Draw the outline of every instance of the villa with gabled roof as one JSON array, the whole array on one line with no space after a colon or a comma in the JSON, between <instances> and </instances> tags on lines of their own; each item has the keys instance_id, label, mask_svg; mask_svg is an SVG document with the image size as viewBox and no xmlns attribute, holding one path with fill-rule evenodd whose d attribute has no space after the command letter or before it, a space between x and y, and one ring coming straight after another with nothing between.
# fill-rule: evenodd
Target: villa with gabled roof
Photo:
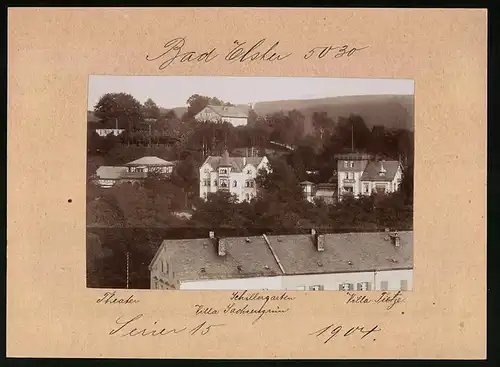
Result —
<instances>
[{"instance_id":1,"label":"villa with gabled roof","mask_svg":"<svg viewBox=\"0 0 500 367\"><path fill-rule=\"evenodd\" d=\"M256 196L257 189L255 180L260 169L269 169L268 164L269 162L266 156L258 157L230 157L226 149L221 156L208 156L200 167L200 189L199 193L201 198L206 200L209 193L214 193L223 190L235 195L240 202L250 200Z\"/></svg>"}]
</instances>

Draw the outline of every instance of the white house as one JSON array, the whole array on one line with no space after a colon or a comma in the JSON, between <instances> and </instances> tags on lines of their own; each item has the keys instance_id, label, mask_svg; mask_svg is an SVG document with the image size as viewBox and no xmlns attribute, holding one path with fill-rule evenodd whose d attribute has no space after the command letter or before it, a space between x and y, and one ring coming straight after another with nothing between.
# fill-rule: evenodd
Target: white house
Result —
<instances>
[{"instance_id":1,"label":"white house","mask_svg":"<svg viewBox=\"0 0 500 367\"><path fill-rule=\"evenodd\" d=\"M134 172L157 173L167 175L171 174L175 165L173 162L167 161L157 157L153 156L146 156L128 163L124 165L128 168L128 172Z\"/></svg>"},{"instance_id":2,"label":"white house","mask_svg":"<svg viewBox=\"0 0 500 367\"><path fill-rule=\"evenodd\" d=\"M95 129L95 132L101 137L105 137L109 135L118 136L122 134L125 130L124 129L120 129L114 128L116 129L110 128L101 128L99 129Z\"/></svg>"},{"instance_id":3,"label":"white house","mask_svg":"<svg viewBox=\"0 0 500 367\"><path fill-rule=\"evenodd\" d=\"M172 173L175 163L164 160L157 157L144 157L128 163L122 166L100 166L96 171L93 181L95 184L104 188L109 188L118 183L128 182L131 183L139 183L147 177L149 173L155 172L165 176L169 176Z\"/></svg>"},{"instance_id":4,"label":"white house","mask_svg":"<svg viewBox=\"0 0 500 367\"><path fill-rule=\"evenodd\" d=\"M248 119L248 115L249 107L235 106L220 106L208 105L202 110L197 114L195 115L195 119L199 121L224 122L230 123L234 126L242 126L247 125Z\"/></svg>"},{"instance_id":5,"label":"white house","mask_svg":"<svg viewBox=\"0 0 500 367\"><path fill-rule=\"evenodd\" d=\"M296 235L283 235L223 238L216 237L214 232L210 232L207 238L172 240L164 240L149 266L151 289L233 290L411 290L413 277L413 232L325 234L318 234L312 229L310 234Z\"/></svg>"},{"instance_id":6,"label":"white house","mask_svg":"<svg viewBox=\"0 0 500 367\"><path fill-rule=\"evenodd\" d=\"M224 190L236 195L240 202L250 200L256 196L257 189L255 180L260 169L269 169L267 157L230 157L228 152L224 151L222 156L209 156L200 167L200 179L199 194L202 199L207 199L208 193L215 193L220 190Z\"/></svg>"},{"instance_id":7,"label":"white house","mask_svg":"<svg viewBox=\"0 0 500 367\"><path fill-rule=\"evenodd\" d=\"M402 180L403 169L401 163L395 160L385 160L379 161L373 160L372 156L364 154L352 153L337 156L338 162L338 191L339 201L344 194L351 194L356 197L360 195L369 195L374 191L381 193L392 193L398 190Z\"/></svg>"}]
</instances>

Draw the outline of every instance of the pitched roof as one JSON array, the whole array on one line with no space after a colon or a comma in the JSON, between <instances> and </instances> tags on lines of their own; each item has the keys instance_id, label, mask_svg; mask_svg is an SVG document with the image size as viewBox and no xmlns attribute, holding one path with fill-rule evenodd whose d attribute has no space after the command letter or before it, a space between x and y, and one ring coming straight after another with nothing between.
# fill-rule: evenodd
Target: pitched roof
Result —
<instances>
[{"instance_id":1,"label":"pitched roof","mask_svg":"<svg viewBox=\"0 0 500 367\"><path fill-rule=\"evenodd\" d=\"M400 269L413 267L413 232L399 232L401 246L395 247L389 237L389 233L379 232L367 232L365 233L325 234L325 250L321 252L317 251L311 235L267 236L287 275L288 274L346 272L355 271L366 271Z\"/></svg>"},{"instance_id":2,"label":"pitched roof","mask_svg":"<svg viewBox=\"0 0 500 367\"><path fill-rule=\"evenodd\" d=\"M160 248L151 263L152 267L162 250L166 251L177 279L182 280L233 278L280 275L281 272L271 252L262 236L247 237L251 242L247 242L245 237L223 238L226 243L227 254L223 256L218 255L215 239L194 239L164 240Z\"/></svg>"},{"instance_id":3,"label":"pitched roof","mask_svg":"<svg viewBox=\"0 0 500 367\"><path fill-rule=\"evenodd\" d=\"M241 172L246 165L250 164L256 167L261 163L264 157L227 157L227 162L224 161L223 157L219 156L209 156L203 164L209 164L212 168L216 169L220 166L228 165L231 166L234 172ZM246 158L246 164L243 163Z\"/></svg>"},{"instance_id":4,"label":"pitched roof","mask_svg":"<svg viewBox=\"0 0 500 367\"><path fill-rule=\"evenodd\" d=\"M142 165L163 166L171 166L175 165L173 163L154 156L146 156L128 163L127 162L126 166Z\"/></svg>"},{"instance_id":5,"label":"pitched roof","mask_svg":"<svg viewBox=\"0 0 500 367\"><path fill-rule=\"evenodd\" d=\"M248 118L248 108L243 108L240 106L220 106L208 105L207 107L211 109L220 116L222 117L233 118Z\"/></svg>"},{"instance_id":6,"label":"pitched roof","mask_svg":"<svg viewBox=\"0 0 500 367\"><path fill-rule=\"evenodd\" d=\"M96 170L96 174L99 178L104 179L118 179L121 177L122 173L127 171L127 167L113 166L101 166Z\"/></svg>"},{"instance_id":7,"label":"pitched roof","mask_svg":"<svg viewBox=\"0 0 500 367\"><path fill-rule=\"evenodd\" d=\"M373 161L369 162L364 171L361 177L361 181L392 181L394 178L400 165L400 162L392 160L391 161ZM385 175L381 176L380 173L382 166L385 171Z\"/></svg>"},{"instance_id":8,"label":"pitched roof","mask_svg":"<svg viewBox=\"0 0 500 367\"><path fill-rule=\"evenodd\" d=\"M268 235L268 240L286 275L329 273L340 273L360 271L375 271L413 268L413 231L399 232L400 246L395 247L386 232L366 233L325 234L324 251L317 251L311 235ZM162 251L165 250L178 280L218 279L267 276L274 276L283 274L263 236L253 236L248 243L245 237L236 237L226 238L227 256L218 256L215 239L201 239L164 240L150 264L152 267Z\"/></svg>"}]
</instances>

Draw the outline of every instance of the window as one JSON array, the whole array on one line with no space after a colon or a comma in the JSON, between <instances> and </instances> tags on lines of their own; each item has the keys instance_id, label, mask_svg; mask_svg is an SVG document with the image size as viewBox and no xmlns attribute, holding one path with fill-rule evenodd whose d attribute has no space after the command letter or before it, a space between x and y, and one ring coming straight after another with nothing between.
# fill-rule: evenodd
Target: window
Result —
<instances>
[{"instance_id":1,"label":"window","mask_svg":"<svg viewBox=\"0 0 500 367\"><path fill-rule=\"evenodd\" d=\"M388 281L381 281L380 284L380 289L383 290L388 290Z\"/></svg>"},{"instance_id":2,"label":"window","mask_svg":"<svg viewBox=\"0 0 500 367\"><path fill-rule=\"evenodd\" d=\"M164 268L164 263L165 262L161 261L161 272L163 273L165 271Z\"/></svg>"},{"instance_id":3,"label":"window","mask_svg":"<svg viewBox=\"0 0 500 367\"><path fill-rule=\"evenodd\" d=\"M354 290L354 285L351 283L344 283L339 285L339 290L345 291Z\"/></svg>"},{"instance_id":4,"label":"window","mask_svg":"<svg viewBox=\"0 0 500 367\"><path fill-rule=\"evenodd\" d=\"M226 179L220 179L220 186L224 188L227 188L228 186L228 180Z\"/></svg>"},{"instance_id":5,"label":"window","mask_svg":"<svg viewBox=\"0 0 500 367\"><path fill-rule=\"evenodd\" d=\"M317 291L324 290L324 286L322 285L314 285L310 287L310 290L313 291Z\"/></svg>"},{"instance_id":6,"label":"window","mask_svg":"<svg viewBox=\"0 0 500 367\"><path fill-rule=\"evenodd\" d=\"M235 179L233 182L233 187L237 187L237 182Z\"/></svg>"},{"instance_id":7,"label":"window","mask_svg":"<svg viewBox=\"0 0 500 367\"><path fill-rule=\"evenodd\" d=\"M217 180L214 180L214 186L217 187Z\"/></svg>"},{"instance_id":8,"label":"window","mask_svg":"<svg viewBox=\"0 0 500 367\"><path fill-rule=\"evenodd\" d=\"M204 169L204 173L210 173L210 169L206 168Z\"/></svg>"},{"instance_id":9,"label":"window","mask_svg":"<svg viewBox=\"0 0 500 367\"><path fill-rule=\"evenodd\" d=\"M349 177L349 173L348 171L345 175L345 178L348 179L349 179L350 175Z\"/></svg>"},{"instance_id":10,"label":"window","mask_svg":"<svg viewBox=\"0 0 500 367\"><path fill-rule=\"evenodd\" d=\"M220 169L219 172L221 174L227 174L227 169Z\"/></svg>"},{"instance_id":11,"label":"window","mask_svg":"<svg viewBox=\"0 0 500 367\"><path fill-rule=\"evenodd\" d=\"M250 195L247 193L245 196L247 201L250 201Z\"/></svg>"},{"instance_id":12,"label":"window","mask_svg":"<svg viewBox=\"0 0 500 367\"><path fill-rule=\"evenodd\" d=\"M252 170L250 169L248 169L246 173L250 175L251 173L252 175Z\"/></svg>"},{"instance_id":13,"label":"window","mask_svg":"<svg viewBox=\"0 0 500 367\"><path fill-rule=\"evenodd\" d=\"M204 179L203 184L203 186L208 186L206 187L210 186L210 180L208 179Z\"/></svg>"},{"instance_id":14,"label":"window","mask_svg":"<svg viewBox=\"0 0 500 367\"><path fill-rule=\"evenodd\" d=\"M207 194L205 191L203 194L204 199L207 199Z\"/></svg>"},{"instance_id":15,"label":"window","mask_svg":"<svg viewBox=\"0 0 500 367\"><path fill-rule=\"evenodd\" d=\"M245 187L249 188L250 187L254 187L254 181L252 180L246 180L245 185Z\"/></svg>"},{"instance_id":16,"label":"window","mask_svg":"<svg viewBox=\"0 0 500 367\"><path fill-rule=\"evenodd\" d=\"M346 161L344 161L344 167L347 168L348 166L348 162Z\"/></svg>"},{"instance_id":17,"label":"window","mask_svg":"<svg viewBox=\"0 0 500 367\"><path fill-rule=\"evenodd\" d=\"M300 290L305 291L306 289L306 287L304 286L299 286L298 285L297 290Z\"/></svg>"},{"instance_id":18,"label":"window","mask_svg":"<svg viewBox=\"0 0 500 367\"><path fill-rule=\"evenodd\" d=\"M371 283L369 282L359 282L361 283L357 283L357 290L360 291L366 291L371 290Z\"/></svg>"},{"instance_id":19,"label":"window","mask_svg":"<svg viewBox=\"0 0 500 367\"><path fill-rule=\"evenodd\" d=\"M368 184L364 184L364 193L368 194L369 192L369 186Z\"/></svg>"},{"instance_id":20,"label":"window","mask_svg":"<svg viewBox=\"0 0 500 367\"><path fill-rule=\"evenodd\" d=\"M354 163L352 160L350 163L350 167L353 168L354 167Z\"/></svg>"},{"instance_id":21,"label":"window","mask_svg":"<svg viewBox=\"0 0 500 367\"><path fill-rule=\"evenodd\" d=\"M404 291L408 290L408 281L406 280L401 280L400 283L400 289Z\"/></svg>"}]
</instances>

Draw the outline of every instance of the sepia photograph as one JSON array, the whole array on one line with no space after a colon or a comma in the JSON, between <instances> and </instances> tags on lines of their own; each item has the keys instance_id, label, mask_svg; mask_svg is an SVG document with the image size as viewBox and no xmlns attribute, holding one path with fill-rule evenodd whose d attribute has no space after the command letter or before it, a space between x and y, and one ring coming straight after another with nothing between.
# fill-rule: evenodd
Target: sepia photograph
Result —
<instances>
[{"instance_id":1,"label":"sepia photograph","mask_svg":"<svg viewBox=\"0 0 500 367\"><path fill-rule=\"evenodd\" d=\"M412 291L413 284L414 81L402 79L192 76L121 76L91 75L88 83L87 131L86 233L86 279L88 288L173 290L392 291Z\"/></svg>"}]
</instances>

